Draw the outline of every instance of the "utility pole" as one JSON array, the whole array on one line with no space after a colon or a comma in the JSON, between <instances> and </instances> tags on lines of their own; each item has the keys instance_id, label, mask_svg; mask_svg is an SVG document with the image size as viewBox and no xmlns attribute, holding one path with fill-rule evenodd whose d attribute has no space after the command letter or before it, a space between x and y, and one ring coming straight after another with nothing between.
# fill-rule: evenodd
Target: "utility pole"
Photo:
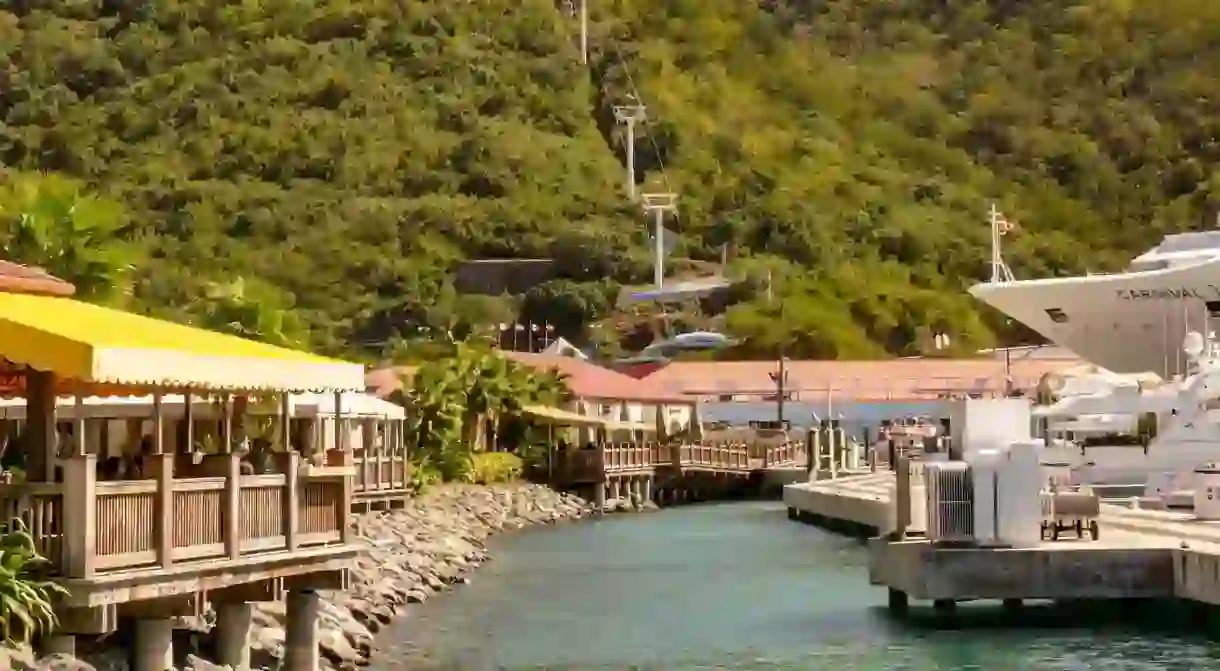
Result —
<instances>
[{"instance_id":1,"label":"utility pole","mask_svg":"<svg viewBox=\"0 0 1220 671\"><path fill-rule=\"evenodd\" d=\"M625 144L627 171L627 191L629 200L636 200L635 159L635 127L636 123L645 119L645 107L637 102L629 105L614 106L613 110L615 118L618 123L626 125L626 140Z\"/></svg>"},{"instance_id":2,"label":"utility pole","mask_svg":"<svg viewBox=\"0 0 1220 671\"><path fill-rule=\"evenodd\" d=\"M580 38L581 62L584 66L588 64L588 0L580 0L579 12L580 24Z\"/></svg>"},{"instance_id":3,"label":"utility pole","mask_svg":"<svg viewBox=\"0 0 1220 671\"><path fill-rule=\"evenodd\" d=\"M676 210L677 194L669 193L651 193L649 194L642 194L643 206L646 212L653 214L655 218L654 235L654 280L657 290L661 290L664 276L664 215L667 211L671 212Z\"/></svg>"},{"instance_id":4,"label":"utility pole","mask_svg":"<svg viewBox=\"0 0 1220 671\"><path fill-rule=\"evenodd\" d=\"M777 421L782 429L785 417L786 385L787 379L785 343L782 335L777 348L778 372L770 374L777 387ZM767 299L769 304L773 304L774 298L772 287L772 273L768 269L767 286ZM784 304L782 299L779 306L780 313L781 331L784 320Z\"/></svg>"}]
</instances>

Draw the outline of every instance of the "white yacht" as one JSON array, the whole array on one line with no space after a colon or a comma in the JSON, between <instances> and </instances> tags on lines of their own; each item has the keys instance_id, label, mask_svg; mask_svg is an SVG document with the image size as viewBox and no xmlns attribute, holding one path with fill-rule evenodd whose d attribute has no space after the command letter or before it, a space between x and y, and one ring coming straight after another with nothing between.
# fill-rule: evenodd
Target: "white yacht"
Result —
<instances>
[{"instance_id":1,"label":"white yacht","mask_svg":"<svg viewBox=\"0 0 1220 671\"><path fill-rule=\"evenodd\" d=\"M1189 365L1180 348L1188 331L1209 335L1220 322L1220 230L1168 235L1154 248L1134 259L1123 273L1015 281L999 254L999 240L1008 226L993 207L992 212L992 281L972 286L969 293L1081 357L1115 373L1156 373L1164 379L1189 374Z\"/></svg>"}]
</instances>

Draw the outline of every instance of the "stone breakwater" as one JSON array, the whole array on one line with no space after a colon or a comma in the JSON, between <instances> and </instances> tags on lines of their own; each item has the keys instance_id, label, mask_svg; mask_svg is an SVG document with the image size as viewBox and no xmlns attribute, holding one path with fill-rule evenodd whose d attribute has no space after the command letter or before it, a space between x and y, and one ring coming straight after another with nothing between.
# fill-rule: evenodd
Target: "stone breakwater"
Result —
<instances>
[{"instance_id":1,"label":"stone breakwater","mask_svg":"<svg viewBox=\"0 0 1220 671\"><path fill-rule=\"evenodd\" d=\"M411 603L421 603L454 585L464 583L468 574L489 559L485 542L496 533L586 517L595 510L582 498L537 485L514 484L493 486L447 485L408 501L404 509L353 515L351 520L363 552L357 557L348 590L321 592L320 641L324 669L354 669L368 664L375 634ZM121 631L117 641L79 659L58 655L34 661L27 650L0 649L0 668L35 669L42 671L125 671L129 669ZM282 602L256 603L251 637L253 667L275 669L283 653L286 611ZM225 669L205 661L213 656L210 613L201 618L183 621L175 636L175 651L181 668L202 671ZM625 511L637 508L626 501L607 503L607 511Z\"/></svg>"}]
</instances>

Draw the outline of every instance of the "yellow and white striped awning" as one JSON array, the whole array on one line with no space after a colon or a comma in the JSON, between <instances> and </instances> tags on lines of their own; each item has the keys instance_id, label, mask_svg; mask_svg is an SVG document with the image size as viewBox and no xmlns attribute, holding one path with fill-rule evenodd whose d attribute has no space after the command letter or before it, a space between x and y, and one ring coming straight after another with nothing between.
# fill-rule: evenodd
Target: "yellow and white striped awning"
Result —
<instances>
[{"instance_id":1,"label":"yellow and white striped awning","mask_svg":"<svg viewBox=\"0 0 1220 671\"><path fill-rule=\"evenodd\" d=\"M361 391L365 388L363 366L90 304L69 298L0 292L0 358L84 384L228 391Z\"/></svg>"}]
</instances>

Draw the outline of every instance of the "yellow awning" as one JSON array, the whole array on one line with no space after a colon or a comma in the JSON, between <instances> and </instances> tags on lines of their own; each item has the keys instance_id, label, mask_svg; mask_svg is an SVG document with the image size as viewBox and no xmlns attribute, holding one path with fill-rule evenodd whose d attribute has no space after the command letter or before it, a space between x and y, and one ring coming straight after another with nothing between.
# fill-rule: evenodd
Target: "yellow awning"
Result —
<instances>
[{"instance_id":1,"label":"yellow awning","mask_svg":"<svg viewBox=\"0 0 1220 671\"><path fill-rule=\"evenodd\" d=\"M275 390L290 391L345 390L362 391L364 387L364 366L313 355L64 298L0 292L0 358L87 383L223 390Z\"/></svg>"},{"instance_id":2,"label":"yellow awning","mask_svg":"<svg viewBox=\"0 0 1220 671\"><path fill-rule=\"evenodd\" d=\"M583 415L553 407L536 405L530 405L522 408L522 413L540 420L544 420L549 423L560 425L589 426L600 426L604 424L604 419Z\"/></svg>"}]
</instances>

